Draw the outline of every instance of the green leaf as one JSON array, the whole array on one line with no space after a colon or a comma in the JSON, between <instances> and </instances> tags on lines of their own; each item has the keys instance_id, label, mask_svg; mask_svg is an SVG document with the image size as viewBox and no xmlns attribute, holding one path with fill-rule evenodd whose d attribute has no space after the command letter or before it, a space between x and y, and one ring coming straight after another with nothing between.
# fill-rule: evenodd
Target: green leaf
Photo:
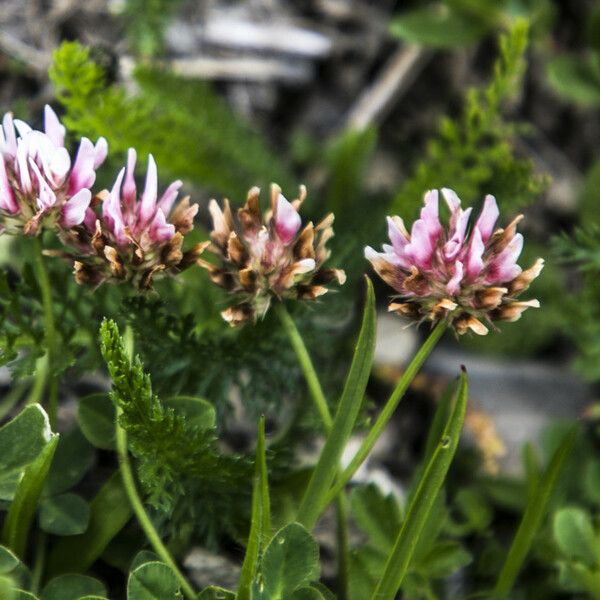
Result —
<instances>
[{"instance_id":1,"label":"green leaf","mask_svg":"<svg viewBox=\"0 0 600 600\"><path fill-rule=\"evenodd\" d=\"M108 450L115 450L115 422L116 414L114 405L110 399L108 393L95 393L87 396L81 399L78 404L78 419L81 430L86 439L97 448Z\"/></svg>"},{"instance_id":2,"label":"green leaf","mask_svg":"<svg viewBox=\"0 0 600 600\"><path fill-rule=\"evenodd\" d=\"M376 324L375 302L373 288L370 278L366 277L366 299L361 328L350 369L347 377L342 395L337 408L332 427L313 472L299 509L297 520L307 528L312 529L322 511L325 507L327 494L339 470L339 461L357 420L370 374L375 348Z\"/></svg>"},{"instance_id":3,"label":"green leaf","mask_svg":"<svg viewBox=\"0 0 600 600\"><path fill-rule=\"evenodd\" d=\"M79 574L65 574L51 580L44 588L40 596L40 600L79 600L82 596L91 595L106 598L107 591L103 583L91 577Z\"/></svg>"},{"instance_id":4,"label":"green leaf","mask_svg":"<svg viewBox=\"0 0 600 600\"><path fill-rule=\"evenodd\" d=\"M60 494L68 490L80 481L92 464L94 455L92 447L78 429L74 429L66 434L62 434L44 487L44 495L49 496Z\"/></svg>"},{"instance_id":5,"label":"green leaf","mask_svg":"<svg viewBox=\"0 0 600 600\"><path fill-rule=\"evenodd\" d=\"M168 407L173 408L176 414L184 416L188 425L201 430L215 427L216 421L216 412L212 404L206 400L198 397L180 395L166 400L165 403Z\"/></svg>"},{"instance_id":6,"label":"green leaf","mask_svg":"<svg viewBox=\"0 0 600 600\"><path fill-rule=\"evenodd\" d=\"M558 56L547 63L547 76L550 83L558 93L570 100L583 105L592 106L600 105L600 76L593 66L591 60L586 60L581 57L569 56Z\"/></svg>"},{"instance_id":7,"label":"green leaf","mask_svg":"<svg viewBox=\"0 0 600 600\"><path fill-rule=\"evenodd\" d=\"M144 564L150 562L161 562L160 557L154 552L147 550L142 550L138 552L131 563L129 570L133 571Z\"/></svg>"},{"instance_id":8,"label":"green leaf","mask_svg":"<svg viewBox=\"0 0 600 600\"><path fill-rule=\"evenodd\" d=\"M428 578L443 578L448 577L461 568L466 566L472 562L473 558L470 553L466 551L460 543L453 541L437 542L431 551L419 561L418 567L418 571Z\"/></svg>"},{"instance_id":9,"label":"green leaf","mask_svg":"<svg viewBox=\"0 0 600 600\"><path fill-rule=\"evenodd\" d=\"M296 590L318 579L320 570L319 563L319 551L317 543L307 530L300 523L291 523L278 531L267 547L261 565L261 579L262 589L259 598L268 598L272 600L285 600Z\"/></svg>"},{"instance_id":10,"label":"green leaf","mask_svg":"<svg viewBox=\"0 0 600 600\"><path fill-rule=\"evenodd\" d=\"M198 596L198 600L235 600L235 593L220 587L216 586L209 586L202 591Z\"/></svg>"},{"instance_id":11,"label":"green leaf","mask_svg":"<svg viewBox=\"0 0 600 600\"><path fill-rule=\"evenodd\" d=\"M587 497L598 506L600 506L600 460L591 460L585 465L584 483L584 487Z\"/></svg>"},{"instance_id":12,"label":"green leaf","mask_svg":"<svg viewBox=\"0 0 600 600\"><path fill-rule=\"evenodd\" d=\"M393 549L386 563L384 573L372 596L372 600L393 600L401 586L410 565L422 532L426 525L441 489L457 448L464 421L468 397L468 385L466 371L462 371L455 404L439 442L428 463L412 497L401 529Z\"/></svg>"},{"instance_id":13,"label":"green leaf","mask_svg":"<svg viewBox=\"0 0 600 600\"><path fill-rule=\"evenodd\" d=\"M251 523L247 546L241 572L236 600L248 600L251 594L252 582L255 575L259 554L270 537L270 503L267 474L265 432L265 419L263 415L259 420L255 464L254 487L253 491Z\"/></svg>"},{"instance_id":14,"label":"green leaf","mask_svg":"<svg viewBox=\"0 0 600 600\"><path fill-rule=\"evenodd\" d=\"M556 542L565 557L571 560L581 560L589 567L596 568L600 566L600 545L593 527L591 519L587 512L580 508L574 507L569 507L559 510L554 516L553 529Z\"/></svg>"},{"instance_id":15,"label":"green leaf","mask_svg":"<svg viewBox=\"0 0 600 600\"><path fill-rule=\"evenodd\" d=\"M466 46L476 42L486 31L488 25L452 10L445 4L436 4L405 12L393 19L390 28L392 34L408 42L439 48Z\"/></svg>"},{"instance_id":16,"label":"green leaf","mask_svg":"<svg viewBox=\"0 0 600 600\"><path fill-rule=\"evenodd\" d=\"M290 600L325 600L324 596L322 595L320 591L315 588L311 587L304 587L297 590L290 595Z\"/></svg>"},{"instance_id":17,"label":"green leaf","mask_svg":"<svg viewBox=\"0 0 600 600\"><path fill-rule=\"evenodd\" d=\"M109 543L131 518L132 512L130 503L122 483L121 476L118 470L110 477L90 503L90 518L88 527L84 534L61 539L57 542L49 556L48 563L48 572L53 575L73 571L86 571L102 553Z\"/></svg>"},{"instance_id":18,"label":"green leaf","mask_svg":"<svg viewBox=\"0 0 600 600\"><path fill-rule=\"evenodd\" d=\"M174 600L182 598L182 596L177 578L172 569L162 562L151 562L142 565L130 573L127 588L127 600Z\"/></svg>"},{"instance_id":19,"label":"green leaf","mask_svg":"<svg viewBox=\"0 0 600 600\"><path fill-rule=\"evenodd\" d=\"M35 460L45 447L51 438L51 432L47 415L41 406L36 404L25 408L22 412L0 429L0 477L4 478L24 469L29 464Z\"/></svg>"},{"instance_id":20,"label":"green leaf","mask_svg":"<svg viewBox=\"0 0 600 600\"><path fill-rule=\"evenodd\" d=\"M4 576L0 576L0 597L3 600L14 600L15 596L15 591L13 581L8 577Z\"/></svg>"},{"instance_id":21,"label":"green leaf","mask_svg":"<svg viewBox=\"0 0 600 600\"><path fill-rule=\"evenodd\" d=\"M534 538L542 523L550 497L556 485L558 478L566 459L570 453L577 436L578 428L576 425L564 438L562 442L555 452L545 472L538 483L534 494L528 503L512 544L498 579L494 592L496 597L506 597L511 591L517 576L533 543Z\"/></svg>"},{"instance_id":22,"label":"green leaf","mask_svg":"<svg viewBox=\"0 0 600 600\"><path fill-rule=\"evenodd\" d=\"M39 520L41 529L48 533L63 536L70 536L80 534L86 531L89 523L90 515L90 509L88 503L82 498L76 494L68 493L44 499L41 503L40 508Z\"/></svg>"},{"instance_id":23,"label":"green leaf","mask_svg":"<svg viewBox=\"0 0 600 600\"><path fill-rule=\"evenodd\" d=\"M59 439L58 434L54 434L35 461L27 467L19 484L5 520L2 535L3 542L18 556L22 557L25 551L29 529L34 516L41 493L48 474Z\"/></svg>"},{"instance_id":24,"label":"green leaf","mask_svg":"<svg viewBox=\"0 0 600 600\"><path fill-rule=\"evenodd\" d=\"M351 506L352 516L362 531L366 533L370 541L377 549L387 553L392 549L396 537L401 525L401 513L399 504L392 494L385 496L375 484L357 486L353 489L351 495Z\"/></svg>"},{"instance_id":25,"label":"green leaf","mask_svg":"<svg viewBox=\"0 0 600 600\"><path fill-rule=\"evenodd\" d=\"M18 557L9 549L3 546L0 546L0 575L4 575L8 574L16 568L21 563Z\"/></svg>"},{"instance_id":26,"label":"green leaf","mask_svg":"<svg viewBox=\"0 0 600 600\"><path fill-rule=\"evenodd\" d=\"M38 597L33 594L30 592L21 589L17 589L15 590L14 591L14 595L13 600L38 600Z\"/></svg>"}]
</instances>

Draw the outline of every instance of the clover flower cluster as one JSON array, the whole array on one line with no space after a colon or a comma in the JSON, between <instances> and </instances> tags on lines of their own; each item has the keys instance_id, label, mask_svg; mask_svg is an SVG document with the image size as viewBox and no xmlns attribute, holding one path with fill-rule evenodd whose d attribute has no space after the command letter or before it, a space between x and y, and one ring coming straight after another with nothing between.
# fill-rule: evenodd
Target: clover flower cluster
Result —
<instances>
[{"instance_id":1,"label":"clover flower cluster","mask_svg":"<svg viewBox=\"0 0 600 600\"><path fill-rule=\"evenodd\" d=\"M442 189L441 193L450 213L449 224L444 228L439 217L439 192L435 190L426 193L420 217L412 226L410 234L400 217L388 217L388 231L391 245L383 245L383 252L377 252L371 247L365 248L365 255L381 278L397 292L398 302L390 303L389 310L420 321L446 320L460 335L469 330L484 336L494 321L516 321L527 308L540 306L537 300L520 301L519 297L542 270L544 262L541 258L525 271L516 263L523 246L523 236L515 230L522 216L518 216L505 228L494 229L499 213L495 198L489 194L485 199L482 212L469 232L469 224L472 208L463 210L457 194L449 189Z\"/></svg>"},{"instance_id":2,"label":"clover flower cluster","mask_svg":"<svg viewBox=\"0 0 600 600\"><path fill-rule=\"evenodd\" d=\"M46 229L55 231L68 249L52 252L71 261L77 283L97 285L107 282L129 282L141 290L150 289L156 277L176 274L195 263L207 270L211 280L230 294L233 302L221 315L233 326L264 317L272 303L289 299L315 300L329 291L331 284L344 284L344 271L323 266L331 254L326 245L333 235L333 213L314 226L311 221L303 226L299 212L307 194L302 185L298 198L289 203L277 185L271 187L271 208L262 213L258 188L250 189L245 204L234 215L227 199L221 208L213 199L208 206L214 226L209 239L184 251L184 238L192 229L198 207L186 197L177 202L181 181L172 182L159 197L157 164L149 154L144 190L139 194L134 177L137 154L130 148L126 166L120 170L110 191L93 192L97 170L107 157L108 145L102 136L95 144L83 137L73 161L64 143L65 129L49 105L44 108L44 131L38 131L7 113L0 128L0 232L36 236ZM450 189L440 190L450 215L446 225L440 217L439 191L426 192L422 213L409 232L399 216L388 217L389 244L380 253L367 246L365 255L381 278L395 290L396 297L388 309L419 321L445 321L460 335L470 330L483 336L496 321L516 321L527 308L540 306L538 301L519 298L544 267L540 258L525 272L517 263L523 244L523 236L515 231L522 216L518 216L505 228L494 229L499 213L495 198L487 196L478 219L470 227L471 207L463 211L459 197Z\"/></svg>"},{"instance_id":3,"label":"clover flower cluster","mask_svg":"<svg viewBox=\"0 0 600 600\"><path fill-rule=\"evenodd\" d=\"M44 115L44 131L35 130L21 120L13 119L11 113L5 114L0 131L0 232L38 236L46 229L56 231L65 245L75 248L75 253L68 250L55 252L73 262L75 279L80 283L100 284L107 281L130 281L143 290L151 287L153 278L162 273L176 273L194 263L199 247L184 252L182 248L184 236L192 230L194 217L198 209L187 197L175 205L181 181L173 182L159 199L157 168L152 155L148 159L148 169L144 191L138 196L134 175L136 152L130 148L126 167L120 171L110 192L102 191L96 194L92 191L97 171L107 156L108 144L102 137L94 145L88 138L82 137L74 162L64 144L65 129L52 109L46 105Z\"/></svg>"},{"instance_id":4,"label":"clover flower cluster","mask_svg":"<svg viewBox=\"0 0 600 600\"><path fill-rule=\"evenodd\" d=\"M328 291L327 284L334 282L341 284L345 283L345 273L341 270L322 267L330 254L326 244L333 235L333 214L329 214L315 227L311 221L302 228L301 218L298 212L306 196L306 189L301 186L299 197L290 203L282 194L279 186L273 185L271 191L271 209L264 214L260 211L258 187L249 191L245 205L237 211L237 220L233 216L229 203L226 199L222 210L214 200L208 205L214 222L210 241L205 243L203 249L207 250L217 258L217 264L201 260L197 262L207 270L213 282L225 289L237 298L237 302L222 313L224 319L233 326L264 316L273 300L295 299L314 300Z\"/></svg>"}]
</instances>

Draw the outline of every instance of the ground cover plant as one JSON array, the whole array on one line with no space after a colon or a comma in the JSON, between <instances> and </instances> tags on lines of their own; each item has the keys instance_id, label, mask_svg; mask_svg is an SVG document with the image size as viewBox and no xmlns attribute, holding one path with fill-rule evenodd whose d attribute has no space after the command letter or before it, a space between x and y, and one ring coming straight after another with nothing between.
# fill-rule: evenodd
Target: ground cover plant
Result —
<instances>
[{"instance_id":1,"label":"ground cover plant","mask_svg":"<svg viewBox=\"0 0 600 600\"><path fill-rule=\"evenodd\" d=\"M552 179L518 144L533 128L513 107L526 90L528 67L550 34L555 16L551 3L498 4L486 11L472 3L438 2L400 10L389 16L389 35L415 45L423 56L435 49L489 44L495 57L485 65L485 79L462 91L462 101L416 144L405 175L386 190L367 186L387 131L375 126L337 131L325 145L296 133L278 141L233 111L218 87L177 75L164 64L166 28L185 2L128 0L119 17L136 65L127 87L115 75L103 49L66 39L55 47L47 71L53 92L35 112L7 106L0 130L0 363L7 377L0 398L0 599L79 600L87 599L390 600L397 598L600 598L598 406L592 401L581 418L555 422L522 449L522 469L504 472L497 459L503 449L493 420L470 395L469 356L503 353L518 360L568 347L582 376L597 382L599 229L595 222L598 168L592 163L571 228L560 232L538 206ZM388 374L376 362L376 346L386 312L415 335L416 344L405 364ZM569 55L544 57L548 88L586 106L595 102L594 81L565 65ZM407 470L392 466L385 485L363 475L389 433L407 446L411 427L417 441ZM423 374L426 360L444 343L472 352L463 361L452 357L453 378L437 382ZM597 38L591 31L582 72L596 69ZM398 416L413 411L420 416L397 434Z\"/></svg>"}]
</instances>

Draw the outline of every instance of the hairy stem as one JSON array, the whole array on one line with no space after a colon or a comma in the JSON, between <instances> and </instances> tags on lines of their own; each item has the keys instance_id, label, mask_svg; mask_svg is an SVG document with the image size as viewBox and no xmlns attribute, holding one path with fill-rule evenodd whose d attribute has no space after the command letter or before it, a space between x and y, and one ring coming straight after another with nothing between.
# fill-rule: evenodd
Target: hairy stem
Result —
<instances>
[{"instance_id":1,"label":"hairy stem","mask_svg":"<svg viewBox=\"0 0 600 600\"><path fill-rule=\"evenodd\" d=\"M277 314L286 332L300 364L311 395L316 406L327 434L331 432L333 422L323 390L311 359L302 337L283 303L278 303L275 308ZM340 590L340 598L346 598L347 579L347 562L349 554L348 541L346 499L340 494L336 494L337 531L338 549L338 574Z\"/></svg>"},{"instance_id":2,"label":"hairy stem","mask_svg":"<svg viewBox=\"0 0 600 600\"><path fill-rule=\"evenodd\" d=\"M328 405L315 369L303 340L292 318L283 303L278 303L275 307L275 311L281 322L295 352L302 370L311 395L327 432L331 431L332 423L332 418L328 408Z\"/></svg>"},{"instance_id":3,"label":"hairy stem","mask_svg":"<svg viewBox=\"0 0 600 600\"><path fill-rule=\"evenodd\" d=\"M153 549L159 556L174 572L188 600L195 600L197 595L194 590L176 564L170 553L162 541L146 511L137 489L128 453L127 438L127 433L119 424L119 418L122 413L121 409L117 408L115 424L117 452L122 480L126 493L137 519ZM133 338L131 329L127 328L124 339L130 360L133 354Z\"/></svg>"},{"instance_id":4,"label":"hairy stem","mask_svg":"<svg viewBox=\"0 0 600 600\"><path fill-rule=\"evenodd\" d=\"M42 365L38 362L39 377L47 382L48 394L47 411L51 427L55 426L58 403L58 381L53 372L55 358L57 354L56 341L56 329L54 317L52 291L50 280L44 259L42 242L40 237L35 237L34 242L34 254L33 267L41 291L44 316L45 336L47 356L46 369L39 369ZM39 394L42 383L37 381L34 385L34 393Z\"/></svg>"}]
</instances>

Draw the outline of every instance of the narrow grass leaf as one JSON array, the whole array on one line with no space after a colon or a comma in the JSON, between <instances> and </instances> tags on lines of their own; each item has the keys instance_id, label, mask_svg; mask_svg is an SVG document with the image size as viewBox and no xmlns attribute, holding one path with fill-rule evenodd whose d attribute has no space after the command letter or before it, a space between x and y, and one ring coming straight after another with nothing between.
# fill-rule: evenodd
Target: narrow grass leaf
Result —
<instances>
[{"instance_id":1,"label":"narrow grass leaf","mask_svg":"<svg viewBox=\"0 0 600 600\"><path fill-rule=\"evenodd\" d=\"M361 329L350 369L331 429L301 503L297 520L308 529L312 529L325 505L325 499L339 469L340 458L355 425L363 400L371 369L375 349L376 325L375 302L372 282L366 277L367 287L366 300Z\"/></svg>"},{"instance_id":2,"label":"narrow grass leaf","mask_svg":"<svg viewBox=\"0 0 600 600\"><path fill-rule=\"evenodd\" d=\"M554 454L547 469L537 484L535 491L527 505L522 519L498 579L494 592L494 597L506 597L511 591L517 576L525 560L544 518L549 500L558 480L559 475L574 444L578 433L578 426L574 426L572 430L566 435Z\"/></svg>"},{"instance_id":3,"label":"narrow grass leaf","mask_svg":"<svg viewBox=\"0 0 600 600\"><path fill-rule=\"evenodd\" d=\"M442 435L418 483L414 494L411 500L400 532L385 567L384 573L372 596L372 600L393 600L402 584L418 544L421 535L436 501L457 448L464 421L468 396L468 385L466 372L463 370L460 377L460 382L455 404Z\"/></svg>"}]
</instances>

